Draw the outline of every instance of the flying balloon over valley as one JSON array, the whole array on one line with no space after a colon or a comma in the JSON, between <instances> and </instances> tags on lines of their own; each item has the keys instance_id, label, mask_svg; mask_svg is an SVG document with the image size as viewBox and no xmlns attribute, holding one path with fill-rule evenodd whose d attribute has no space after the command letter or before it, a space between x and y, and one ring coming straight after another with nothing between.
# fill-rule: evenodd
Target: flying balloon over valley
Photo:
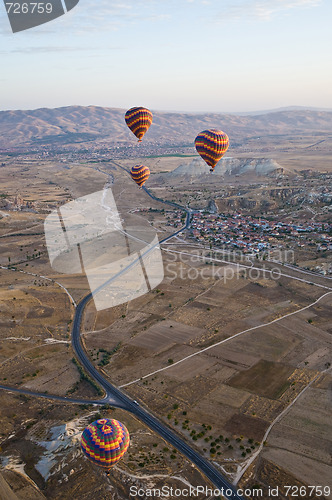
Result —
<instances>
[{"instance_id":1,"label":"flying balloon over valley","mask_svg":"<svg viewBox=\"0 0 332 500\"><path fill-rule=\"evenodd\" d=\"M147 109L143 107L133 107L127 111L125 115L125 119L126 123L129 128L138 139L138 142L141 142L143 137L150 127L152 123L153 117L152 113Z\"/></svg>"},{"instance_id":2,"label":"flying balloon over valley","mask_svg":"<svg viewBox=\"0 0 332 500\"><path fill-rule=\"evenodd\" d=\"M202 131L196 138L195 141L195 146L197 151L202 158L211 168L212 173L216 165L226 152L229 146L229 139L226 133L220 130L212 129Z\"/></svg>"},{"instance_id":3,"label":"flying balloon over valley","mask_svg":"<svg viewBox=\"0 0 332 500\"><path fill-rule=\"evenodd\" d=\"M141 188L148 179L150 175L150 171L148 167L143 165L136 165L131 168L130 174L132 178L140 188Z\"/></svg>"},{"instance_id":4,"label":"flying balloon over valley","mask_svg":"<svg viewBox=\"0 0 332 500\"><path fill-rule=\"evenodd\" d=\"M130 436L128 431L122 423L113 419L100 419L90 424L83 432L81 440L81 447L84 454L90 461L103 469L107 472L117 463L123 458L130 444Z\"/></svg>"}]
</instances>

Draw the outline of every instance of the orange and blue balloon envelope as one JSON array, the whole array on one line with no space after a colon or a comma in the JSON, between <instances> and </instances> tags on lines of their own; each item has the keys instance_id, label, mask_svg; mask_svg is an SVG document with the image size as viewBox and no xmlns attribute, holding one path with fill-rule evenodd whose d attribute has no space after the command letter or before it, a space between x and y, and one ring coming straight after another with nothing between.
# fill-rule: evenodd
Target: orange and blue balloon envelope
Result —
<instances>
[{"instance_id":1,"label":"orange and blue balloon envelope","mask_svg":"<svg viewBox=\"0 0 332 500\"><path fill-rule=\"evenodd\" d=\"M210 130L205 130L198 135L195 140L195 145L196 149L199 154L203 159L211 168L211 173L213 170L216 165L223 156L227 150L229 146L229 139L226 133L220 130L212 129L208 129Z\"/></svg>"},{"instance_id":2,"label":"orange and blue balloon envelope","mask_svg":"<svg viewBox=\"0 0 332 500\"><path fill-rule=\"evenodd\" d=\"M152 113L147 109L143 107L133 107L126 112L125 117L126 124L138 139L138 142L141 142L143 137L149 128L152 123L153 117Z\"/></svg>"},{"instance_id":3,"label":"orange and blue balloon envelope","mask_svg":"<svg viewBox=\"0 0 332 500\"><path fill-rule=\"evenodd\" d=\"M136 183L140 187L144 186L143 185L148 179L150 175L150 171L148 167L143 165L136 165L131 168L130 174L132 178Z\"/></svg>"},{"instance_id":4,"label":"orange and blue balloon envelope","mask_svg":"<svg viewBox=\"0 0 332 500\"><path fill-rule=\"evenodd\" d=\"M113 419L100 419L90 424L83 432L81 440L81 445L83 452L90 461L102 468L108 471L125 455L130 443L130 436L128 431L122 423Z\"/></svg>"}]
</instances>

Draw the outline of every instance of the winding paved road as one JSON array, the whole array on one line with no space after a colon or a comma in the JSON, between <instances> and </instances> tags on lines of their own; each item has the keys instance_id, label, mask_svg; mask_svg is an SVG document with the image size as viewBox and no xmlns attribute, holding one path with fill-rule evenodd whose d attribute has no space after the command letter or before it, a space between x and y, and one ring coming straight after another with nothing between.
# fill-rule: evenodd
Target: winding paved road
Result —
<instances>
[{"instance_id":1,"label":"winding paved road","mask_svg":"<svg viewBox=\"0 0 332 500\"><path fill-rule=\"evenodd\" d=\"M24 395L28 396L41 398L63 402L75 404L90 404L99 405L104 403L100 400L94 400L78 399L62 396L53 395L46 393L42 393L21 388L0 385L0 390Z\"/></svg>"},{"instance_id":2,"label":"winding paved road","mask_svg":"<svg viewBox=\"0 0 332 500\"><path fill-rule=\"evenodd\" d=\"M80 332L84 311L86 306L93 297L93 293L89 293L77 305L74 318L72 332L72 345L76 355L85 370L105 391L105 395L104 399L95 401L63 397L0 385L0 390L5 390L30 396L38 397L70 403L105 405L109 404L130 412L185 456L202 471L205 475L220 492L225 499L238 500L243 500L243 497L237 494L235 487L208 461L192 448L172 430L146 410L141 407L123 392L111 384L106 379L95 367L91 362L82 344ZM153 199L160 202L165 203L180 209L185 210L187 214L185 226L158 242L155 246L165 242L177 235L184 230L189 228L191 216L191 209L186 209L175 203L162 200L154 196L145 188L142 189ZM140 259L138 258L133 262L114 276L93 292L94 294L101 290L138 263ZM145 253L141 253L141 257L152 251L156 247L151 247Z\"/></svg>"},{"instance_id":3,"label":"winding paved road","mask_svg":"<svg viewBox=\"0 0 332 500\"><path fill-rule=\"evenodd\" d=\"M76 399L35 392L27 390L0 385L0 390L4 390L29 396L38 397L74 404L87 404L104 405L109 404L123 409L130 412L178 450L200 469L221 492L223 497L227 499L243 500L243 497L238 495L234 487L212 464L193 449L185 442L173 431L146 410L141 407L123 392L108 382L108 381L95 367L91 362L81 342L81 338L80 333L82 320L85 308L92 298L94 294L90 293L83 298L79 303L76 308L72 332L72 345L77 357L88 374L98 382L105 392L105 399L90 401L92 400ZM147 188L143 187L146 194L156 201L169 205L182 210L185 210L187 214L185 226L174 233L161 240L156 246L167 241L190 227L191 210L183 207L173 202L163 200L153 195ZM100 287L93 292L96 293L133 267L140 260L137 259ZM112 160L112 163L123 170L128 171L123 167ZM154 247L146 251L145 253L151 252Z\"/></svg>"},{"instance_id":4,"label":"winding paved road","mask_svg":"<svg viewBox=\"0 0 332 500\"><path fill-rule=\"evenodd\" d=\"M169 428L155 417L136 403L123 392L108 382L100 372L95 367L91 362L84 349L81 342L80 330L85 307L93 297L92 292L81 300L77 306L73 324L72 335L72 345L77 357L87 373L97 381L105 391L106 395L100 404L111 404L130 412L184 455L203 472L206 476L222 493L225 499L242 500L243 497L238 495L233 485L208 461L186 443ZM133 262L114 276L93 292L96 293L125 273L132 267L139 262L139 258ZM176 232L160 241L156 246L174 237L190 225L191 211L185 208L187 214L185 226L180 229ZM164 201L154 197L145 187L145 192L154 199L158 201ZM152 252L153 248L151 248L144 253ZM167 202L182 209L179 205Z\"/></svg>"},{"instance_id":5,"label":"winding paved road","mask_svg":"<svg viewBox=\"0 0 332 500\"><path fill-rule=\"evenodd\" d=\"M88 293L79 303L76 308L72 331L72 345L76 355L85 370L105 391L105 397L100 400L88 400L63 397L0 385L0 390L5 390L16 393L24 394L28 396L39 397L74 404L87 404L104 405L109 404L130 412L184 455L203 472L210 481L221 491L224 498L229 499L241 500L244 498L238 495L234 487L212 464L193 449L172 430L166 425L146 410L141 407L118 388L112 385L95 367L91 362L81 342L80 330L85 308L93 297L93 293ZM186 211L187 214L185 226L174 233L161 240L156 246L167 241L180 233L184 230L189 228L191 217L191 210L171 201L166 201L153 195L146 187L143 187L144 192L154 200L174 207ZM96 293L116 279L138 263L139 259L137 259L110 279L98 289L93 292ZM119 167L127 172L125 168L113 161L112 163L117 167ZM151 252L155 246L146 251L145 254Z\"/></svg>"}]
</instances>

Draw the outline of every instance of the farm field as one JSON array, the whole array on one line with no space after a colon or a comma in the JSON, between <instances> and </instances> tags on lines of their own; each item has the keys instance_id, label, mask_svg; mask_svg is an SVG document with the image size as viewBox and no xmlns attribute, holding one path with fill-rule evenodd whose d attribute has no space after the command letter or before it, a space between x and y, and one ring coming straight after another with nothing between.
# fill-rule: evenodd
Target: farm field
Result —
<instances>
[{"instance_id":1,"label":"farm field","mask_svg":"<svg viewBox=\"0 0 332 500\"><path fill-rule=\"evenodd\" d=\"M245 278L240 272L230 280L208 278L195 280L171 279L166 275L159 289L150 295L132 302L123 314L113 317L111 326L95 333L86 333L84 337L87 348L94 358L101 346L110 350L116 345L120 346L103 370L114 382L163 418L196 446L207 458L211 458L231 474L235 474L238 466L258 448L268 427L317 375L329 366L331 343L330 335L326 330L326 318L332 308L329 294L316 305L296 314L299 309L308 306L324 294L319 288L283 277L277 281ZM300 475L302 458L304 464L311 461L322 464L326 482L331 471L328 452L331 433L325 426L330 403L325 389L318 393L314 385L294 405L289 413L273 427L260 458L256 464L259 472L261 460L269 460L304 483L317 481L318 465L309 475L306 467ZM253 330L228 341L229 337L249 328ZM196 262L190 264L203 271L206 266ZM296 313L269 325L265 324L292 313ZM283 453L291 454L287 460L283 461ZM281 444L288 439L288 447ZM319 441L325 439L324 446ZM182 268L189 265L181 263Z\"/></svg>"}]
</instances>

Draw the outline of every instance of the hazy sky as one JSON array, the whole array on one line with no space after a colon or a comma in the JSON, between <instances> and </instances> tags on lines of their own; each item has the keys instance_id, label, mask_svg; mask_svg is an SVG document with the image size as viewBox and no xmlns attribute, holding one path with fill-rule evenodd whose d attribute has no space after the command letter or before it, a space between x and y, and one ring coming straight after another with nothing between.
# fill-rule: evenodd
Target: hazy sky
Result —
<instances>
[{"instance_id":1,"label":"hazy sky","mask_svg":"<svg viewBox=\"0 0 332 500\"><path fill-rule=\"evenodd\" d=\"M12 34L3 4L0 4L0 47L1 61L0 84L0 109L24 109L65 106L75 104L130 108L138 104L157 110L202 111L243 111L267 109L294 105L332 108L332 69L331 60L332 38L332 0L80 0L78 6L64 16L40 27L24 32Z\"/></svg>"}]
</instances>

